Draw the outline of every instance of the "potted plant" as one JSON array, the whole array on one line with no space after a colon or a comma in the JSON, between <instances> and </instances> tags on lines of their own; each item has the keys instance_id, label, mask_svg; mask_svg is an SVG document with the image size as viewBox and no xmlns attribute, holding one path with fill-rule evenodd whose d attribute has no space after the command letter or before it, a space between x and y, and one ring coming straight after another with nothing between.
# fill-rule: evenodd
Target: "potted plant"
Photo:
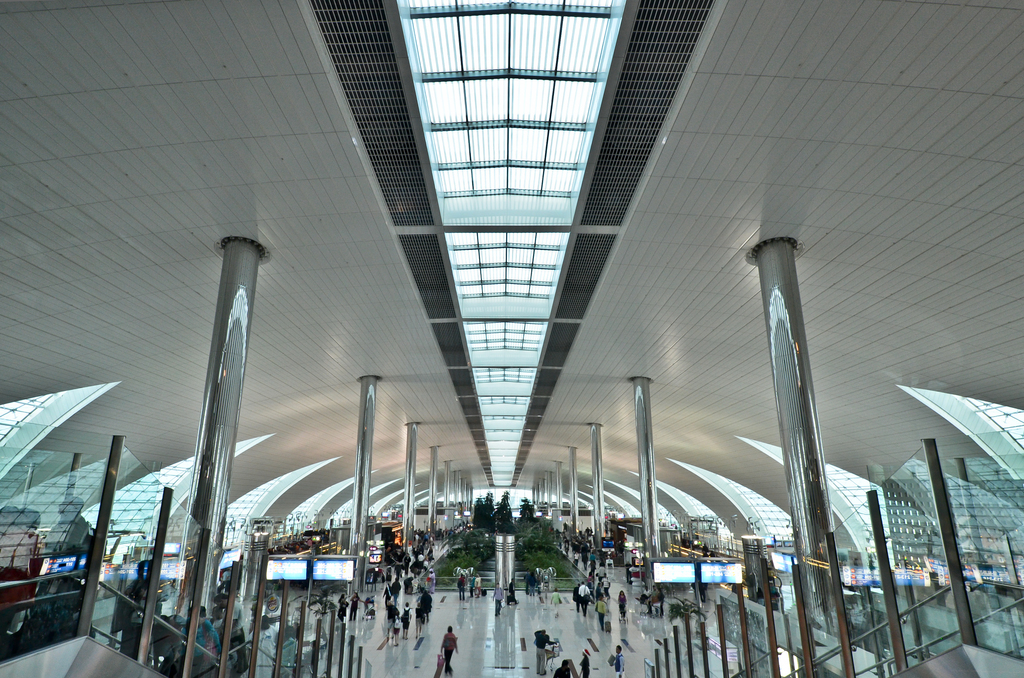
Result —
<instances>
[{"instance_id":1,"label":"potted plant","mask_svg":"<svg viewBox=\"0 0 1024 678\"><path fill-rule=\"evenodd\" d=\"M669 622L671 623L677 620L682 620L685 626L687 663L690 677L693 678L695 674L694 672L693 659L691 651L692 645L691 626L689 620L691 616L696 617L702 622L706 620L706 615L694 601L686 599L681 599L677 597L673 597L674 602L669 603L668 614Z\"/></svg>"}]
</instances>

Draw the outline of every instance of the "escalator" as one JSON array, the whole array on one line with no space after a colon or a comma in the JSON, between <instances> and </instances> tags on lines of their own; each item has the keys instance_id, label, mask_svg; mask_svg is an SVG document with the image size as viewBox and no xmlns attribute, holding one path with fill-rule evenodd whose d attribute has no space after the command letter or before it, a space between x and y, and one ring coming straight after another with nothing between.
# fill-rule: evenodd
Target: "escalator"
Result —
<instances>
[{"instance_id":1,"label":"escalator","mask_svg":"<svg viewBox=\"0 0 1024 678\"><path fill-rule=\"evenodd\" d=\"M974 646L961 646L929 659L896 675L900 678L1007 678L1024 676L1024 661Z\"/></svg>"},{"instance_id":2,"label":"escalator","mask_svg":"<svg viewBox=\"0 0 1024 678\"><path fill-rule=\"evenodd\" d=\"M161 674L106 646L88 637L78 637L23 655L0 665L0 678L94 678L162 678Z\"/></svg>"}]
</instances>

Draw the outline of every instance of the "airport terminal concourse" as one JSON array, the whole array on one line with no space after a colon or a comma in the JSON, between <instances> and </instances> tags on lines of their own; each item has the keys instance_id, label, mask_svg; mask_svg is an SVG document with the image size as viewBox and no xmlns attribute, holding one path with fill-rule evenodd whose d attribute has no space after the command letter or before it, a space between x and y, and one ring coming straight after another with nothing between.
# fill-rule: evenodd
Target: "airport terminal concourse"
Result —
<instances>
[{"instance_id":1,"label":"airport terminal concourse","mask_svg":"<svg viewBox=\"0 0 1024 678\"><path fill-rule=\"evenodd\" d=\"M636 678L861 678L1024 675L1024 4L1010 1L756 0L22 0L0 4L0 677L345 678L475 677Z\"/></svg>"}]
</instances>

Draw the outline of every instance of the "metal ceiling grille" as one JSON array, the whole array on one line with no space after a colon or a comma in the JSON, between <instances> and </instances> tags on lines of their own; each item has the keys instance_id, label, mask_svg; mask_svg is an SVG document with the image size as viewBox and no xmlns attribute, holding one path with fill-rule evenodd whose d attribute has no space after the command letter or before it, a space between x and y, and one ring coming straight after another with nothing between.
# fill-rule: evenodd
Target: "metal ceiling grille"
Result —
<instances>
[{"instance_id":1,"label":"metal ceiling grille","mask_svg":"<svg viewBox=\"0 0 1024 678\"><path fill-rule=\"evenodd\" d=\"M399 235L399 240L402 247L429 318L434 319L456 317L455 308L438 237L434 234L417 234L413 235Z\"/></svg>"},{"instance_id":2,"label":"metal ceiling grille","mask_svg":"<svg viewBox=\"0 0 1024 678\"><path fill-rule=\"evenodd\" d=\"M579 323L552 323L551 332L542 362L543 367L562 367L567 358L580 325Z\"/></svg>"},{"instance_id":3,"label":"metal ceiling grille","mask_svg":"<svg viewBox=\"0 0 1024 678\"><path fill-rule=\"evenodd\" d=\"M396 60L382 0L310 0L322 34L340 79L392 219L396 226L434 225L434 221Z\"/></svg>"},{"instance_id":4,"label":"metal ceiling grille","mask_svg":"<svg viewBox=\"0 0 1024 678\"><path fill-rule=\"evenodd\" d=\"M446 322L442 323L433 323L432 328L447 366L452 367L465 367L468 363L462 341L462 337L458 323L454 322Z\"/></svg>"},{"instance_id":5,"label":"metal ceiling grille","mask_svg":"<svg viewBox=\"0 0 1024 678\"><path fill-rule=\"evenodd\" d=\"M593 178L586 200L582 220L583 225L621 225L695 46L710 12L713 0L641 0L635 21Z\"/></svg>"},{"instance_id":6,"label":"metal ceiling grille","mask_svg":"<svg viewBox=\"0 0 1024 678\"><path fill-rule=\"evenodd\" d=\"M589 303L598 283L615 240L615 235L582 233L577 236L561 293L556 313L557 318L582 320L586 313Z\"/></svg>"}]
</instances>

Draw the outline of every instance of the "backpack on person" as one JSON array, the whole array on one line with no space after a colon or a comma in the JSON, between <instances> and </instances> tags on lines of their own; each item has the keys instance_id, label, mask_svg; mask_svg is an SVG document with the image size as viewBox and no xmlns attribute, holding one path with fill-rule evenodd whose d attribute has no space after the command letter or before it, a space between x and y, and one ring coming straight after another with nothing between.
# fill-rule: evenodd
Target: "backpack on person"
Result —
<instances>
[{"instance_id":1,"label":"backpack on person","mask_svg":"<svg viewBox=\"0 0 1024 678\"><path fill-rule=\"evenodd\" d=\"M449 637L445 637L442 644L442 650L454 650L454 640Z\"/></svg>"}]
</instances>

